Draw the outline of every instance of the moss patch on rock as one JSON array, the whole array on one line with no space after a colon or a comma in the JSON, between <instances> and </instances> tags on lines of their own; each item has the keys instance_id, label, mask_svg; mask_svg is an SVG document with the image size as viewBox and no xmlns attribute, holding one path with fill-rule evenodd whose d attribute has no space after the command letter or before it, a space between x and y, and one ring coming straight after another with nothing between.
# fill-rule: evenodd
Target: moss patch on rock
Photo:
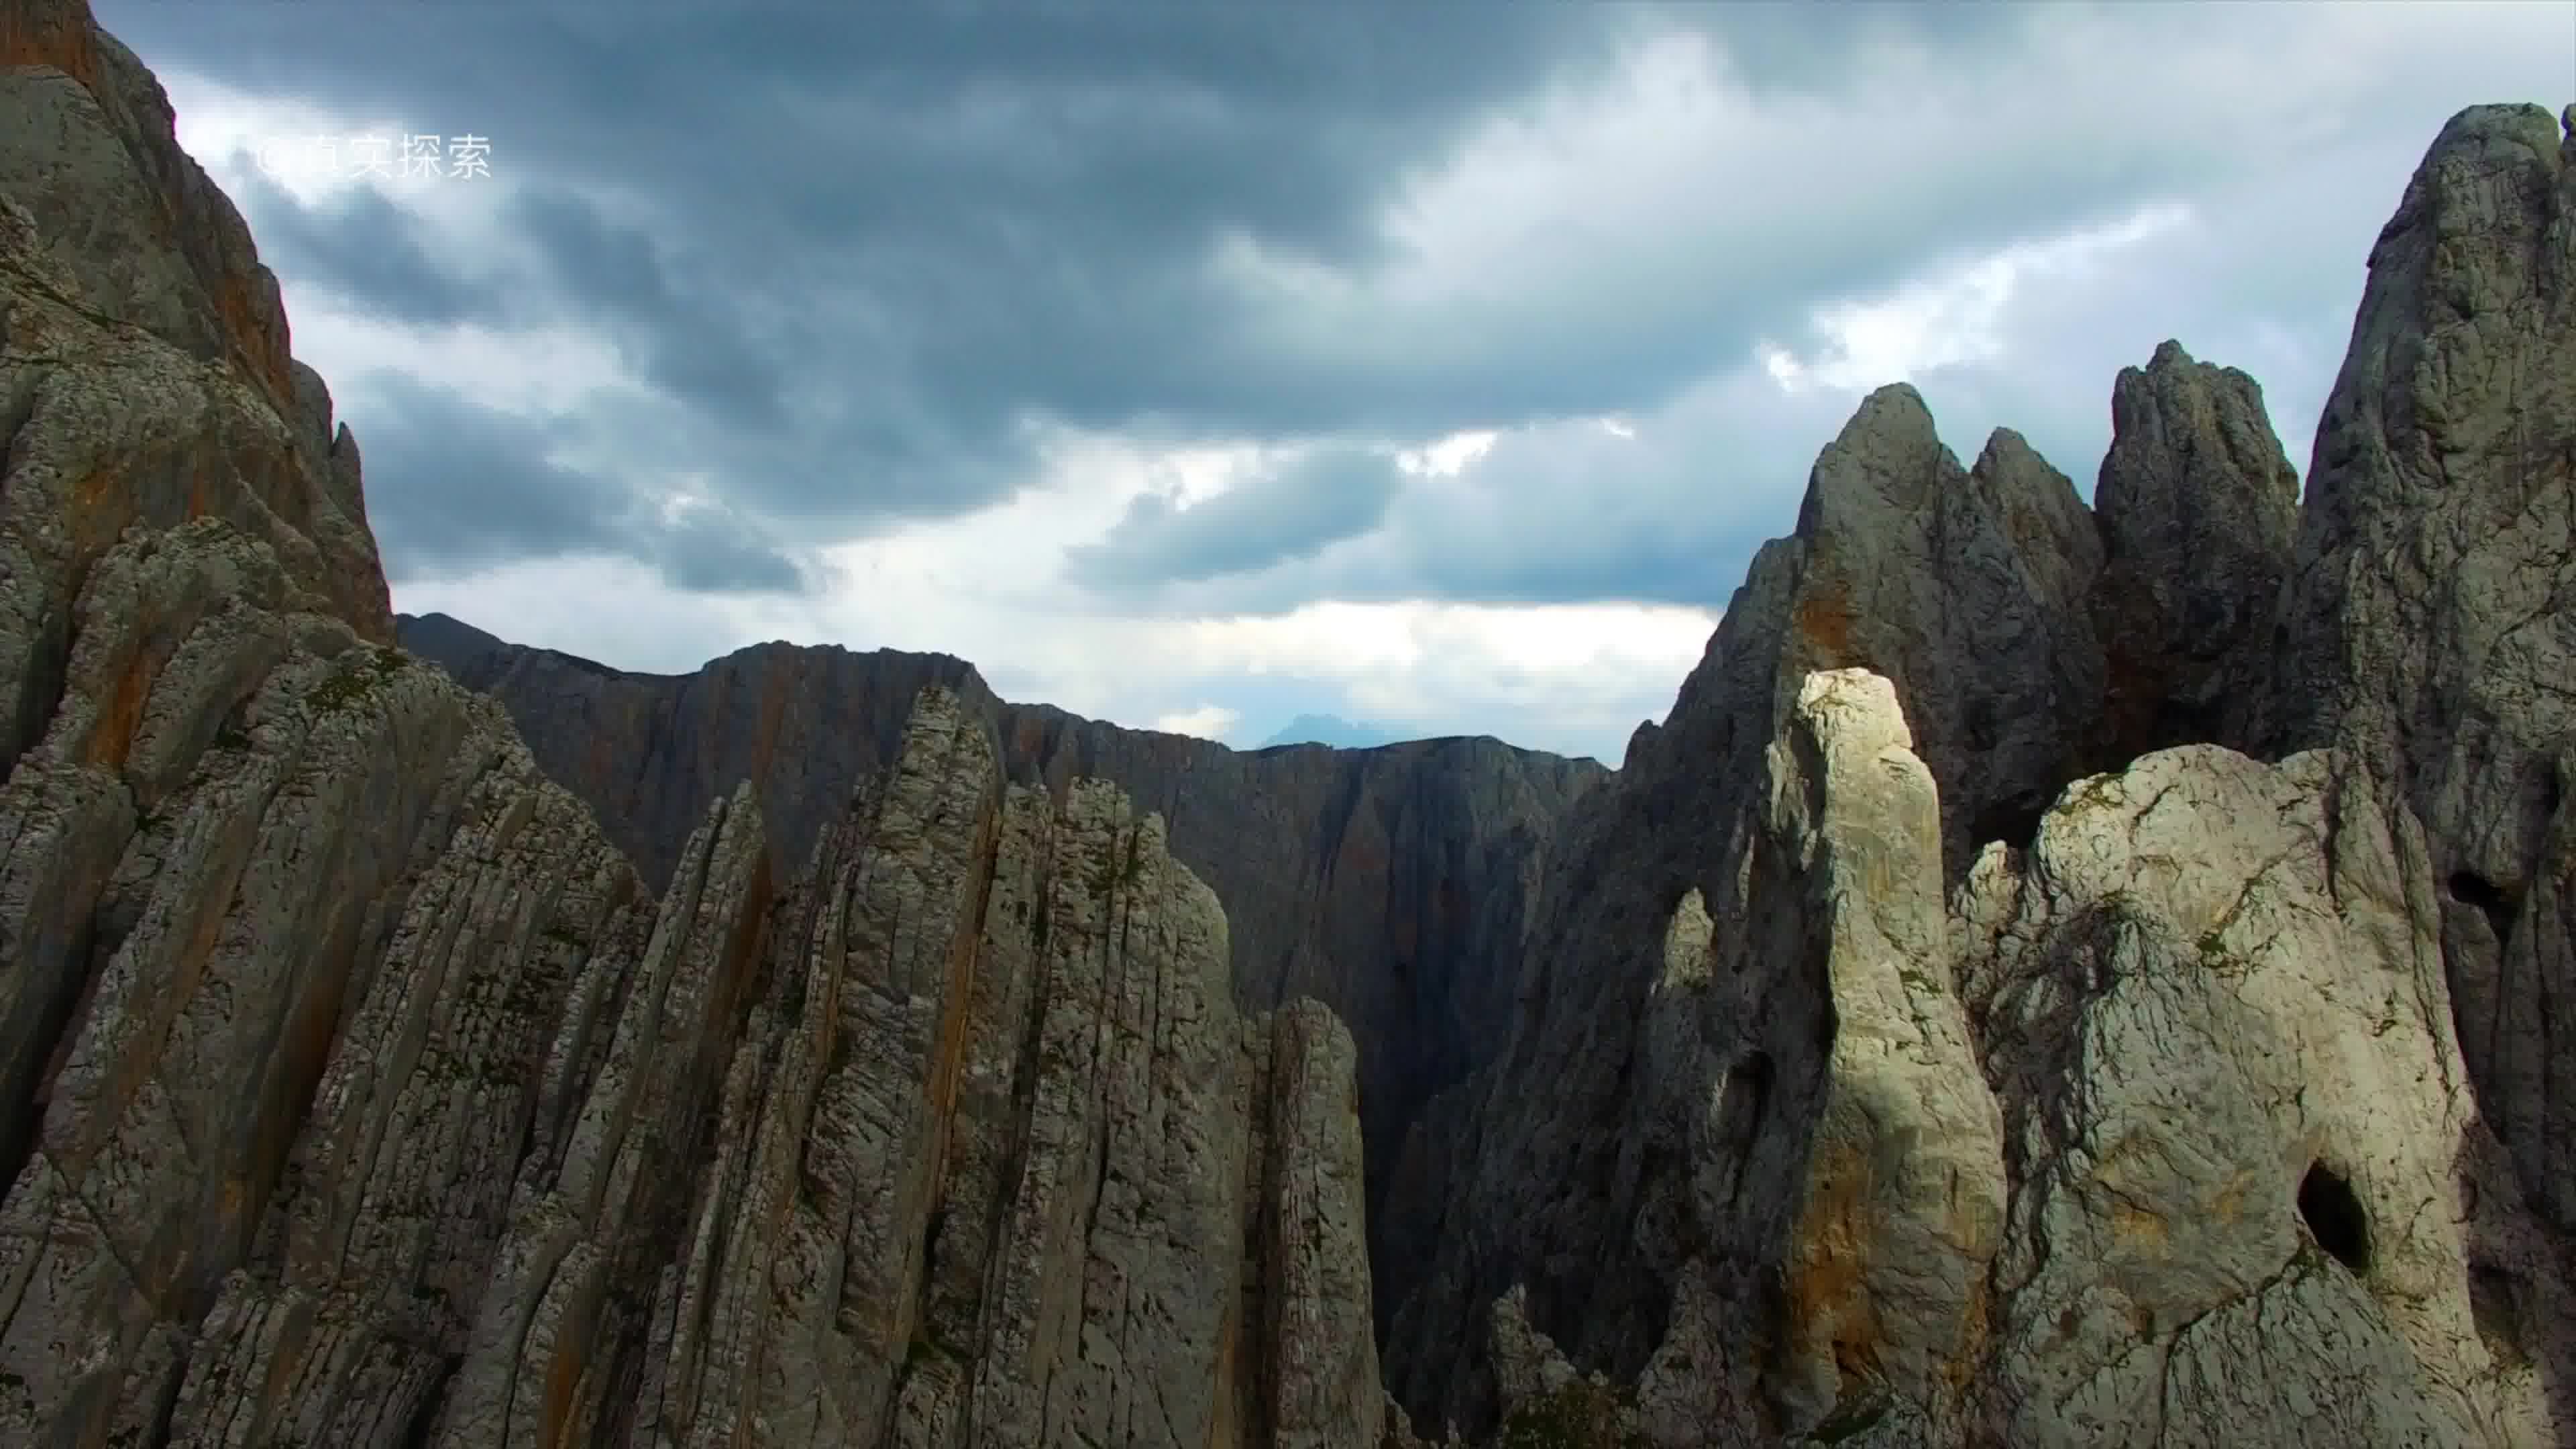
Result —
<instances>
[{"instance_id":1,"label":"moss patch on rock","mask_svg":"<svg viewBox=\"0 0 2576 1449\"><path fill-rule=\"evenodd\" d=\"M352 707L369 696L406 666L405 656L397 649L378 647L351 651L336 670L312 690L310 701L318 711L332 712Z\"/></svg>"}]
</instances>

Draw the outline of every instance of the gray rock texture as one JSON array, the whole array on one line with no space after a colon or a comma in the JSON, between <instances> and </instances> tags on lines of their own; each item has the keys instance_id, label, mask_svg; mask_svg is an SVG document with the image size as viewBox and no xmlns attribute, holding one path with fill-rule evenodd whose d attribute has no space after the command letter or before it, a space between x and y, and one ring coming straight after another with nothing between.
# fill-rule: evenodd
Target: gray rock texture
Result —
<instances>
[{"instance_id":1,"label":"gray rock texture","mask_svg":"<svg viewBox=\"0 0 2576 1449\"><path fill-rule=\"evenodd\" d=\"M2424 824L2445 903L2444 939L2464 1047L2489 1120L2520 1166L2525 1186L2560 1230L2576 1230L2576 998L2576 576L2576 142L2539 107L2487 106L2464 111L2443 130L2376 245L2351 347L2320 425L2291 584L2279 607L2277 688L2253 697L2266 708L2255 738L2270 751L2338 743L2394 781Z\"/></svg>"},{"instance_id":2,"label":"gray rock texture","mask_svg":"<svg viewBox=\"0 0 2576 1449\"><path fill-rule=\"evenodd\" d=\"M2442 965L2441 914L2421 826L2339 756L2309 752L2269 766L2213 745L2162 751L2065 791L2026 849L1989 844L1945 905L1935 788L1885 678L1855 670L1806 675L1711 902L1684 895L1643 996L1612 1184L1588 1258L1669 1290L1663 1301L1627 1302L1536 1256L1513 1265L1512 1312L1573 1356L1551 1382L1498 1343L1416 1407L1469 1422L1563 1414L1566 1377L1588 1357L1616 1388L1595 1401L1624 1434L1649 1443L2161 1444L2255 1442L2536 1445L2557 1442L2576 1317L2562 1243L2529 1206L2471 1091ZM1556 1144L1502 1082L1473 1119L1486 1138L1461 1199L1502 1192L1518 1210L1558 1214L1580 1180L1519 1165ZM1400 1309L1396 1367L1411 1367L1436 1297ZM1445 1253L1434 1291L1484 1265ZM1566 1212L1549 1247L1568 1256L1577 1219ZM1631 1369L1617 1355L1651 1332L1650 1352Z\"/></svg>"},{"instance_id":3,"label":"gray rock texture","mask_svg":"<svg viewBox=\"0 0 2576 1449\"><path fill-rule=\"evenodd\" d=\"M2576 1320L2563 1267L2481 1120L2452 1024L2422 828L2337 757L2309 752L2268 767L2214 745L2160 752L2068 790L2027 854L1990 846L1956 903L1957 984L2005 1113L2011 1204L1982 1309L1991 1343L1972 1383L1972 1442L2543 1444L2555 1437L2544 1364L2564 1367Z\"/></svg>"},{"instance_id":4,"label":"gray rock texture","mask_svg":"<svg viewBox=\"0 0 2576 1449\"><path fill-rule=\"evenodd\" d=\"M440 1425L448 1444L587 1442L650 1444L1368 1444L1382 1415L1371 1336L1349 1035L1312 1002L1262 1018L1238 1018L1227 993L1224 919L1211 893L1168 858L1157 818L1136 819L1109 786L1081 781L1061 808L1032 790L1003 791L989 743L950 692L925 693L894 770L818 843L811 870L775 907L728 988L665 988L730 1027L730 1064L668 1073L659 1051L650 1077L713 1087L711 1110L661 1170L697 1176L684 1214L643 1235L657 1255L599 1220L578 1148L547 1176L523 1173L503 1254L523 1245L529 1267L494 1283ZM689 855L762 852L746 789ZM556 1389L572 1324L549 1325L548 1299L586 1261L572 1383ZM623 1097L655 1090L619 1075L613 1042L584 1119L611 1122Z\"/></svg>"},{"instance_id":5,"label":"gray rock texture","mask_svg":"<svg viewBox=\"0 0 2576 1449\"><path fill-rule=\"evenodd\" d=\"M2321 427L2303 512L2250 381L2167 348L2120 379L2096 516L2004 433L1969 471L1947 458L1909 389L1875 393L1817 464L1796 534L1765 547L1666 722L1641 728L1617 777L1577 805L1534 918L1507 1048L1424 1114L1380 1235L1430 1259L1391 1316L1388 1378L1412 1418L1506 1441L1532 1424L1652 1444L2552 1444L2576 1441L2576 1327L2562 1113L2571 826L2566 816L2570 448L2571 144L2537 108L2477 108L2445 128L2376 250L2352 352Z\"/></svg>"},{"instance_id":6,"label":"gray rock texture","mask_svg":"<svg viewBox=\"0 0 2576 1449\"><path fill-rule=\"evenodd\" d=\"M749 779L780 859L802 860L854 786L890 765L914 697L932 684L955 690L988 731L1010 779L1064 797L1073 778L1103 778L1167 821L1172 852L1226 903L1235 997L1246 1009L1267 1010L1304 996L1326 1003L1358 1041L1362 1113L1372 1152L1370 1206L1375 1221L1405 1133L1432 1094L1459 1080L1502 1042L1512 1007L1510 975L1556 828L1573 802L1610 773L1598 765L1463 737L1353 751L1298 746L1243 753L1203 739L1112 726L1051 708L1001 702L966 661L942 655L769 644L741 650L682 677L625 673L553 651L511 645L448 616L399 617L400 643L507 707L542 769L592 806L612 840L658 882L708 804Z\"/></svg>"},{"instance_id":7,"label":"gray rock texture","mask_svg":"<svg viewBox=\"0 0 2576 1449\"><path fill-rule=\"evenodd\" d=\"M2289 569L2298 515L2299 482L2270 426L2258 384L2241 372L2194 361L2177 342L2167 341L2144 369L2123 368L2112 393L2114 435L2094 495L2106 559L2093 596L2096 629L2105 650L2106 690L2092 763L2108 768L2173 744L2227 740L2227 708L2269 682L2272 607Z\"/></svg>"},{"instance_id":8,"label":"gray rock texture","mask_svg":"<svg viewBox=\"0 0 2576 1449\"><path fill-rule=\"evenodd\" d=\"M63 491L58 532L9 540L12 577L48 579L42 597L69 599L65 587L131 523L162 527L196 516L220 516L270 546L297 585L316 594L370 643L393 644L389 598L358 489L358 457L346 427L334 428L329 393L315 373L293 362L275 277L259 263L241 216L176 142L165 92L128 49L94 25L79 0L13 0L0 14L0 63L11 75L0 109L0 188L23 212L12 279L112 323L121 345L148 334L198 361L231 363L219 379L153 377L103 363L44 398L20 389L1 396L0 421L14 422L29 408L148 411L150 423L93 431L72 451L48 461L47 486ZM0 715L0 768L30 743L44 693L56 686L67 639L64 619L13 618L6 632L20 652L0 657L0 678L17 686ZM30 608L34 595L0 600L0 607Z\"/></svg>"},{"instance_id":9,"label":"gray rock texture","mask_svg":"<svg viewBox=\"0 0 2576 1449\"><path fill-rule=\"evenodd\" d=\"M1940 445L1919 395L1902 385L1874 392L1815 466L1796 535L1764 546L1663 727L1641 729L1613 781L1578 802L1535 914L1509 1042L1495 1066L1435 1103L1406 1153L1407 1185L1381 1235L1431 1254L1432 1272L1391 1319L1391 1385L1420 1422L1488 1423L1498 1411L1474 1330L1494 1296L1524 1285L1531 1318L1584 1367L1631 1380L1662 1342L1686 1246L1676 1214L1714 1082L1698 1080L1680 986L1701 971L1688 941L1720 936L1727 951L1786 950L1785 938L1748 946L1748 924L1725 913L1754 894L1741 880L1767 789L1767 753L1791 721L1807 674L1858 666L1881 669L1902 701L1934 814L1931 901L1967 869L1975 844L2003 833L2021 838L2078 766L2102 688L2102 660L2086 604L2103 556L2096 525L2068 480L2000 430L1969 470ZM1755 1099L1801 1090L1762 1073L1821 1072L1833 1031L1827 1002L1764 996L1758 1010L1788 1038L1764 1065L1748 1060L1730 1112L1742 1119Z\"/></svg>"},{"instance_id":10,"label":"gray rock texture","mask_svg":"<svg viewBox=\"0 0 2576 1449\"><path fill-rule=\"evenodd\" d=\"M1234 1006L1226 921L1212 892L1169 856L1162 822L1098 781L1009 789L983 720L948 690L920 691L885 769L853 783L797 870L787 868L749 784L715 797L651 884L530 756L501 706L397 649L360 503L357 453L315 377L284 359L285 327L237 217L174 148L160 91L75 5L0 10L0 673L10 704L0 814L0 1443L57 1446L931 1444L1375 1445L1388 1419L1374 1354L1352 1037L1312 1001L1253 1016Z\"/></svg>"},{"instance_id":11,"label":"gray rock texture","mask_svg":"<svg viewBox=\"0 0 2576 1449\"><path fill-rule=\"evenodd\" d=\"M2576 142L2531 107L2465 111L2438 138L2384 235L2299 507L2252 382L2167 346L2118 381L2097 513L2009 431L1962 467L1911 388L1881 389L1818 459L1795 533L1765 547L1666 721L1640 728L1615 776L1481 742L1243 754L996 702L960 660L762 647L676 680L623 675L426 618L395 628L365 522L357 449L288 334L239 218L176 149L159 88L76 4L20 0L0 15L0 1443L54 1446L1392 1446L2545 1445L2576 1442L2576 1197L2571 1195L2571 560L2576 560Z\"/></svg>"}]
</instances>

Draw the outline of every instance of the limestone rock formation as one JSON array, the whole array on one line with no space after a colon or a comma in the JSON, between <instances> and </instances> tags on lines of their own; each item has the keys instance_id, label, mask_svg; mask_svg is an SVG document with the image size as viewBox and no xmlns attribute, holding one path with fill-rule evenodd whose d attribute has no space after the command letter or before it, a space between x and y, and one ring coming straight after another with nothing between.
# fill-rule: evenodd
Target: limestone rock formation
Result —
<instances>
[{"instance_id":1,"label":"limestone rock formation","mask_svg":"<svg viewBox=\"0 0 2576 1449\"><path fill-rule=\"evenodd\" d=\"M238 217L178 150L150 76L68 0L0 14L0 1442L58 1446L1371 1445L2544 1445L2576 1439L2576 1222L2566 1023L2576 987L2570 589L2576 582L2576 113L2478 107L2443 130L2384 235L2298 511L2251 382L2168 348L2120 379L2097 513L2009 431L1961 467L1911 388L1876 392L1817 462L1795 533L1764 548L1666 722L1639 729L1615 777L1469 742L1251 757L995 702L959 660L758 648L676 681L627 676L421 619L394 642L351 439L304 368ZM662 730L658 754L584 756L572 720L609 744Z\"/></svg>"},{"instance_id":2,"label":"limestone rock formation","mask_svg":"<svg viewBox=\"0 0 2576 1449\"><path fill-rule=\"evenodd\" d=\"M1083 781L1061 809L1034 791L1002 791L991 749L952 693L927 693L894 770L818 843L811 870L773 910L743 1009L722 1007L734 1043L701 1133L672 1165L697 1172L687 1215L642 1236L610 1223L586 1233L581 1139L550 1176L523 1176L502 1258L497 1280L440 1424L445 1443L571 1442L828 1445L1369 1443L1381 1416L1359 1213L1359 1145L1348 1033L1313 1003L1240 1020L1227 997L1224 920L1211 893L1169 859L1157 818L1134 819L1114 789ZM585 1320L565 1382L565 1329L546 1307L585 1252L596 1266L569 1300ZM587 1348L593 1336L635 1345L623 1358ZM743 848L758 852L756 824L739 803ZM606 1121L620 1104L598 1093L584 1111Z\"/></svg>"},{"instance_id":3,"label":"limestone rock formation","mask_svg":"<svg viewBox=\"0 0 2576 1449\"><path fill-rule=\"evenodd\" d=\"M2078 764L2103 671L2086 601L2102 562L2096 527L2070 482L2001 430L1967 470L1940 444L1919 394L1901 384L1874 392L1815 466L1796 534L1763 547L1663 727L1640 731L1613 781L1578 802L1535 914L1510 1041L1495 1065L1433 1107L1442 1141L1418 1140L1407 1161L1417 1181L1389 1210L1384 1238L1423 1246L1434 1266L1392 1316L1391 1385L1419 1420L1477 1425L1496 1413L1492 1384L1473 1347L1486 1302L1523 1284L1533 1318L1581 1365L1633 1379L1661 1342L1684 1249L1665 1201L1700 1129L1665 1117L1704 1083L1659 1080L1657 982L1697 970L1668 937L1745 930L1716 904L1741 899L1742 835L1765 790L1766 753L1792 716L1808 673L1867 665L1893 678L1920 758L1937 784L1933 900L1998 833L2021 837ZM1775 1059L1776 1070L1816 1055L1821 1037ZM1704 903L1714 925L1678 927ZM1796 1010L1766 999L1761 1012L1787 1021Z\"/></svg>"},{"instance_id":4,"label":"limestone rock formation","mask_svg":"<svg viewBox=\"0 0 2576 1449\"><path fill-rule=\"evenodd\" d=\"M1970 1388L1982 1435L2014 1443L2544 1444L2553 1439L2550 1381L2576 1348L2576 1305L2562 1267L2481 1120L2454 1034L2422 829L2335 756L2307 752L2268 767L2216 746L2191 746L2146 756L2120 775L2079 782L2051 813L2028 855L1990 846L1957 906L1958 984L2005 1112L2012 1205L1980 1314L1992 1344Z\"/></svg>"},{"instance_id":5,"label":"limestone rock formation","mask_svg":"<svg viewBox=\"0 0 2576 1449\"><path fill-rule=\"evenodd\" d=\"M1683 897L1644 995L1615 1205L1587 1265L1638 1257L1671 1298L1649 1306L1577 1295L1534 1254L1509 1292L1516 1319L1542 1284L1557 1301L1533 1326L1627 1387L1596 1399L1638 1441L1671 1445L1781 1442L2543 1444L2556 1439L2576 1323L2562 1243L2530 1208L2478 1108L2454 1033L2424 831L2336 755L2309 752L2269 766L2212 745L2166 750L2067 790L2026 850L1991 843L1945 909L1935 791L1886 680L1857 670L1807 675L1709 903ZM1461 1195L1513 1189L1548 1212L1570 1184L1554 1174L1509 1175L1535 1144L1530 1103L1499 1082L1477 1126L1513 1145L1485 1159ZM1570 1366L1535 1378L1496 1345L1487 1405L1458 1396L1425 1407L1467 1419L1563 1413ZM1615 1356L1640 1319L1659 1330L1644 1363L1624 1370Z\"/></svg>"},{"instance_id":6,"label":"limestone rock formation","mask_svg":"<svg viewBox=\"0 0 2576 1449\"><path fill-rule=\"evenodd\" d=\"M1253 1017L1233 1006L1223 913L1114 788L1008 789L980 720L951 693L924 693L893 756L791 874L747 784L712 801L655 889L536 765L499 706L393 648L351 441L288 340L238 218L177 149L157 87L75 4L0 11L0 677L9 689L0 834L0 1442L56 1445L1375 1444L1386 1418L1371 1334L1352 1039L1312 1002Z\"/></svg>"},{"instance_id":7,"label":"limestone rock formation","mask_svg":"<svg viewBox=\"0 0 2576 1449\"><path fill-rule=\"evenodd\" d=\"M0 107L0 191L25 211L12 244L14 284L88 310L130 354L139 328L199 362L230 362L222 375L137 374L103 355L77 379L57 379L54 398L10 393L0 419L14 421L30 406L138 412L148 420L91 434L52 465L49 485L66 491L61 536L15 540L11 574L43 586L0 603L22 611L40 597L68 600L64 587L133 522L158 527L212 513L267 543L298 586L316 594L370 643L393 644L389 598L358 490L358 454L346 427L334 428L329 393L316 373L293 362L275 277L258 262L241 216L174 139L172 110L162 89L129 49L95 26L78 0L15 0L0 13L0 65L11 73ZM15 615L5 633L33 655L0 655L0 678L44 692L58 678L66 636L63 619ZM0 767L25 747L39 716L22 692L0 726Z\"/></svg>"},{"instance_id":8,"label":"limestone rock formation","mask_svg":"<svg viewBox=\"0 0 2576 1449\"><path fill-rule=\"evenodd\" d=\"M915 695L932 684L955 690L987 728L1011 779L1063 796L1072 778L1103 778L1167 821L1173 853L1226 903L1237 1002L1259 1011L1305 996L1324 1002L1349 1025L1358 1043L1363 1120L1372 1144L1370 1208L1375 1222L1404 1134L1431 1095L1459 1080L1504 1038L1512 1006L1509 971L1544 874L1555 828L1573 801L1608 775L1600 766L1479 739L1426 740L1362 751L1298 749L1250 753L1183 736L1120 728L1044 706L1003 703L965 661L943 655L768 644L741 650L682 677L625 673L557 652L511 645L455 619L436 616L399 618L400 643L506 706L542 769L593 807L612 840L657 883L707 806L748 778L781 860L803 860L853 787L890 765Z\"/></svg>"},{"instance_id":9,"label":"limestone rock formation","mask_svg":"<svg viewBox=\"0 0 2576 1449\"><path fill-rule=\"evenodd\" d=\"M1473 1438L1562 1408L1568 1375L1603 1375L1587 1430L1654 1444L2554 1444L2576 1432L2576 1326L2557 1019L2569 988L2567 746L2570 446L2571 147L2535 108L2476 108L2444 130L2373 256L2371 282L2298 513L2251 383L2169 348L2120 382L2097 519L1999 439L1963 478L1906 389L1876 393L1818 462L1796 535L1765 547L1667 721L1639 731L1619 776L1579 804L1532 926L1512 1040L1496 1062L1433 1105L1384 1234L1430 1255L1392 1314L1389 1382L1417 1423L1456 1422Z\"/></svg>"},{"instance_id":10,"label":"limestone rock formation","mask_svg":"<svg viewBox=\"0 0 2576 1449\"><path fill-rule=\"evenodd\" d=\"M2443 884L2445 945L2464 1045L2486 1115L2519 1164L2525 1185L2559 1229L2576 1231L2576 1073L2576 908L2576 427L2576 141L2538 107L2487 106L2465 111L2443 130L2376 245L2351 347L2320 425L2292 580L2277 619L2279 687L2257 697L2266 727L2252 732L2267 750L2340 744L2396 782L2428 831L2434 878Z\"/></svg>"},{"instance_id":11,"label":"limestone rock formation","mask_svg":"<svg viewBox=\"0 0 2576 1449\"><path fill-rule=\"evenodd\" d=\"M2107 768L2174 744L2227 740L2227 705L2268 684L2271 609L2289 568L2298 513L2299 482L2268 422L2259 386L2244 373L2194 361L2176 341L2160 345L2147 367L2122 369L2112 393L2114 436L2094 496L2106 558L2094 595L2096 627L2105 651L2107 686L2094 760Z\"/></svg>"},{"instance_id":12,"label":"limestone rock formation","mask_svg":"<svg viewBox=\"0 0 2576 1449\"><path fill-rule=\"evenodd\" d=\"M2069 726L2101 693L2103 664L2084 605L2102 564L2097 532L2072 484L2009 430L1997 429L1972 468L1963 470L1939 440L1919 393L1901 383L1873 393L1816 465L1789 554L1776 556L1769 576L1758 559L1746 589L1759 592L1772 577L1789 584L1774 687L1761 691L1753 721L1760 741L1786 712L1805 673L1869 661L1889 672L1905 695L1926 759L1944 785L1942 839L1955 875L1976 841L2022 832L2075 765L2082 742Z\"/></svg>"}]
</instances>

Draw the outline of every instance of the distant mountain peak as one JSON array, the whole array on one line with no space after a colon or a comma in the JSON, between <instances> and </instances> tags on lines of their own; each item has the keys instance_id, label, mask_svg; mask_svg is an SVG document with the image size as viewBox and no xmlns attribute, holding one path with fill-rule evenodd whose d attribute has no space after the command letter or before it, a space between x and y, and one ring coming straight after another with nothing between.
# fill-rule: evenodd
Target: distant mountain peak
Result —
<instances>
[{"instance_id":1,"label":"distant mountain peak","mask_svg":"<svg viewBox=\"0 0 2576 1449\"><path fill-rule=\"evenodd\" d=\"M1369 748L1396 742L1396 736L1373 725L1352 722L1330 714L1301 714L1256 747L1262 749L1299 744L1321 744L1338 748Z\"/></svg>"}]
</instances>

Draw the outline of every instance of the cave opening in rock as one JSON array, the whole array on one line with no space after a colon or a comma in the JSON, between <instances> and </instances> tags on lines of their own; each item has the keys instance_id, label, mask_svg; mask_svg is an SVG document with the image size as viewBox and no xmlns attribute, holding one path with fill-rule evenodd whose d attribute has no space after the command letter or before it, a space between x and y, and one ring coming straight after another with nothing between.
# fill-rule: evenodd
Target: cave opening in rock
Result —
<instances>
[{"instance_id":1,"label":"cave opening in rock","mask_svg":"<svg viewBox=\"0 0 2576 1449\"><path fill-rule=\"evenodd\" d=\"M2514 902L2504 889L2472 872L2460 871L2451 875L2448 882L2449 893L2456 900L2473 907L2485 916L2500 948L2507 941L2514 915Z\"/></svg>"},{"instance_id":2,"label":"cave opening in rock","mask_svg":"<svg viewBox=\"0 0 2576 1449\"><path fill-rule=\"evenodd\" d=\"M2299 1212L2319 1246L2357 1274L2368 1271L2369 1262L2367 1213L2345 1178L2321 1162L2310 1167L2296 1195Z\"/></svg>"},{"instance_id":3,"label":"cave opening in rock","mask_svg":"<svg viewBox=\"0 0 2576 1449\"><path fill-rule=\"evenodd\" d=\"M2471 872L2459 871L2450 876L2449 889L2454 898L2484 910L2502 907L2505 903L2504 893L2500 888Z\"/></svg>"},{"instance_id":4,"label":"cave opening in rock","mask_svg":"<svg viewBox=\"0 0 2576 1449\"><path fill-rule=\"evenodd\" d=\"M1720 1103L1720 1140L1726 1169L1735 1176L1728 1201L1737 1202L1750 1175L1746 1167L1769 1107L1776 1073L1770 1055L1757 1051L1728 1070Z\"/></svg>"}]
</instances>

